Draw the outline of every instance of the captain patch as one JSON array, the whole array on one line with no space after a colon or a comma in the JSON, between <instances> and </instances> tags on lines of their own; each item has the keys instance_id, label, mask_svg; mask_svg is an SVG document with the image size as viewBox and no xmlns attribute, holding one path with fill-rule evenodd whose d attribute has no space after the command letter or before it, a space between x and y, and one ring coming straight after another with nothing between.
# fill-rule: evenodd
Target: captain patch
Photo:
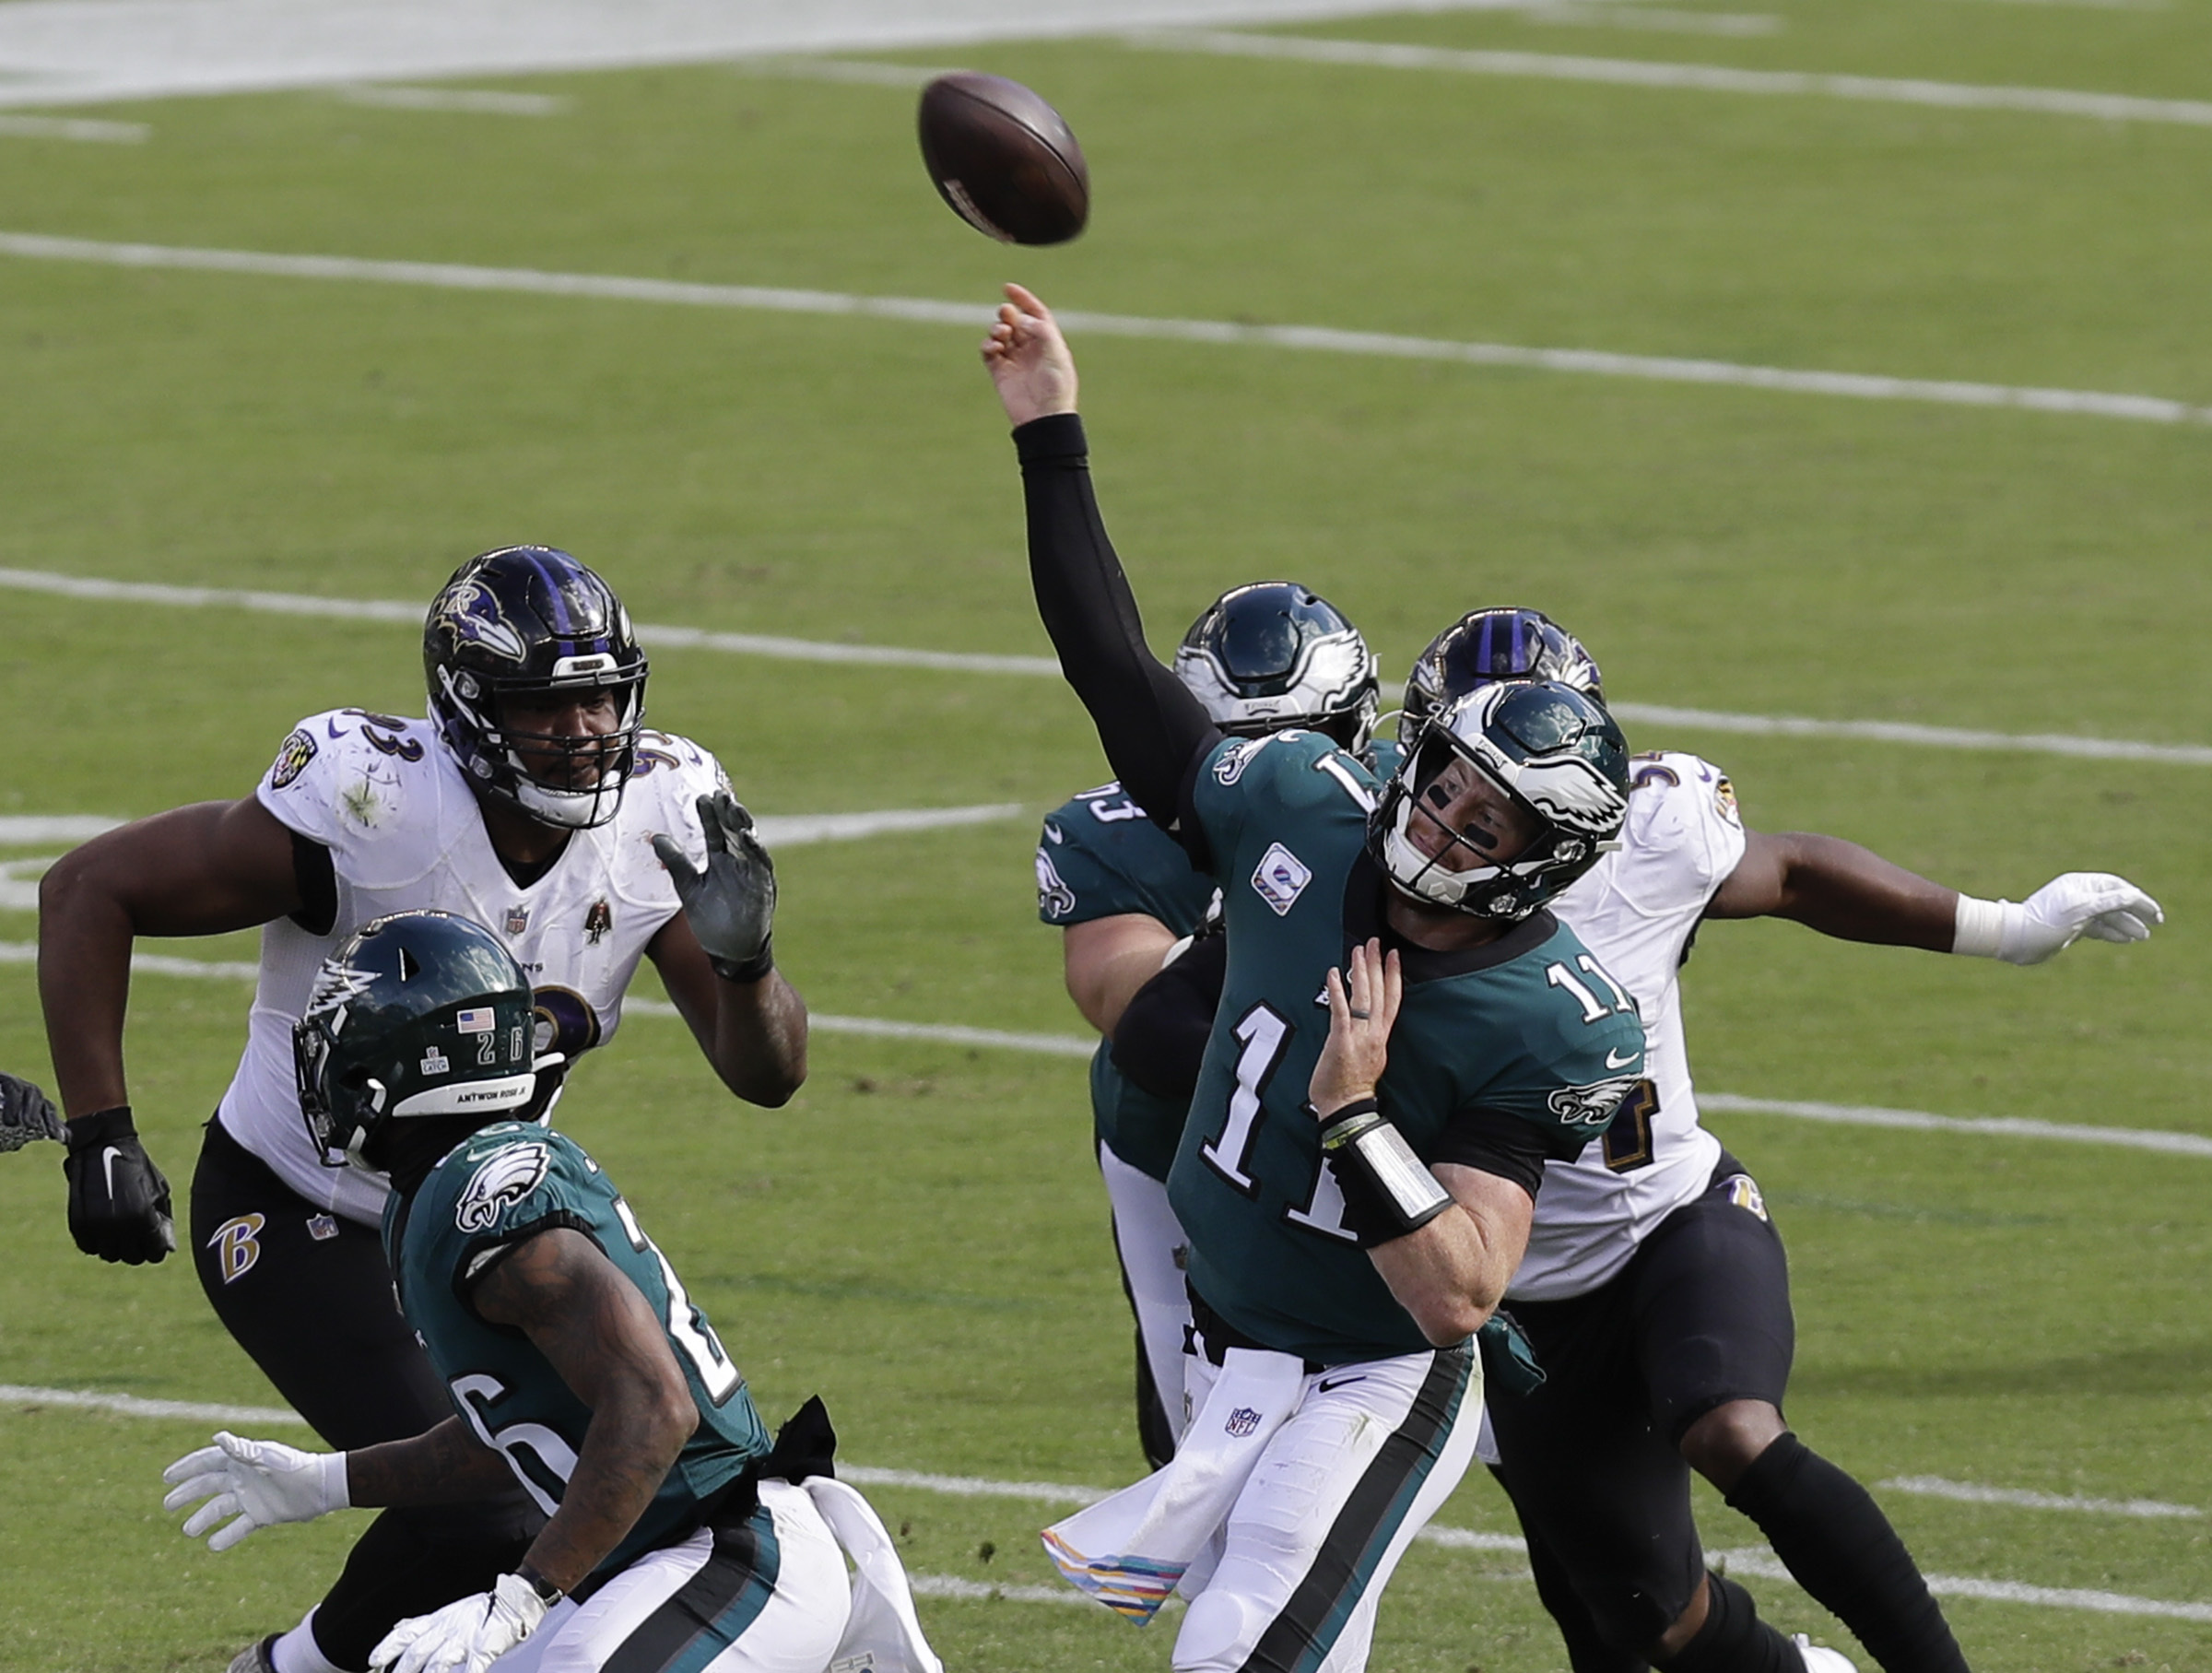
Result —
<instances>
[{"instance_id":1,"label":"captain patch","mask_svg":"<svg viewBox=\"0 0 2212 1673\"><path fill-rule=\"evenodd\" d=\"M280 791L294 783L316 755L318 747L312 736L306 729L295 729L282 743L270 770L271 787Z\"/></svg>"},{"instance_id":2,"label":"captain patch","mask_svg":"<svg viewBox=\"0 0 2212 1673\"><path fill-rule=\"evenodd\" d=\"M1251 879L1252 885L1278 916L1287 914L1312 877L1312 871L1279 842L1271 845L1262 858Z\"/></svg>"}]
</instances>

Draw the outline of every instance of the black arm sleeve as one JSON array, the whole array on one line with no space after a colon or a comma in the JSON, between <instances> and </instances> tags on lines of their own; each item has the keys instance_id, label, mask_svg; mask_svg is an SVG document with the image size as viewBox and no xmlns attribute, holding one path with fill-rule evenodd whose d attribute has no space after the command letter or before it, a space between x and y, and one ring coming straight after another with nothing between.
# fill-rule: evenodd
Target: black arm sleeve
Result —
<instances>
[{"instance_id":1,"label":"black arm sleeve","mask_svg":"<svg viewBox=\"0 0 2212 1673\"><path fill-rule=\"evenodd\" d=\"M328 848L295 831L290 832L294 877L303 905L290 915L293 922L312 936L326 936L334 927L338 909L334 862Z\"/></svg>"},{"instance_id":2,"label":"black arm sleeve","mask_svg":"<svg viewBox=\"0 0 2212 1673\"><path fill-rule=\"evenodd\" d=\"M1110 763L1124 790L1159 824L1189 845L1197 836L1181 820L1182 791L1199 761L1223 736L1191 693L1149 654L1136 604L1103 525L1093 494L1083 427L1077 414L1047 416L1018 427L1014 433L1024 478L1031 576L1041 618L1055 646L1065 677L1094 720Z\"/></svg>"},{"instance_id":3,"label":"black arm sleeve","mask_svg":"<svg viewBox=\"0 0 2212 1673\"><path fill-rule=\"evenodd\" d=\"M1532 1123L1502 1112L1477 1109L1463 1111L1452 1119L1426 1159L1430 1163L1443 1162L1460 1164L1520 1184L1533 1200L1537 1196L1551 1148L1545 1134Z\"/></svg>"},{"instance_id":4,"label":"black arm sleeve","mask_svg":"<svg viewBox=\"0 0 2212 1673\"><path fill-rule=\"evenodd\" d=\"M1124 1010L1112 1037L1111 1058L1135 1086L1156 1097L1186 1104L1193 1096L1226 976L1226 935L1216 933L1199 937L1182 956L1162 969L1136 992Z\"/></svg>"}]
</instances>

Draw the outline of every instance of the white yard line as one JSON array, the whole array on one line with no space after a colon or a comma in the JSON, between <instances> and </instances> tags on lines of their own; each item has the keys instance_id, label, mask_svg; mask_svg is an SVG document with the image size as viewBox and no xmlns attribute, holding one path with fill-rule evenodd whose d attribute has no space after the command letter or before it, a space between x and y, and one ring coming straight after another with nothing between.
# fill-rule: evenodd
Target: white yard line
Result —
<instances>
[{"instance_id":1,"label":"white yard line","mask_svg":"<svg viewBox=\"0 0 2212 1673\"><path fill-rule=\"evenodd\" d=\"M147 141L153 130L144 124L80 119L0 115L0 136L55 139L78 142L135 144Z\"/></svg>"},{"instance_id":2,"label":"white yard line","mask_svg":"<svg viewBox=\"0 0 2212 1673\"><path fill-rule=\"evenodd\" d=\"M1926 1581L1936 1596L1961 1596L2090 1612L2212 1621L2212 1604L2170 1601L2088 1589L2044 1586L2012 1581L1930 1574ZM287 1408L155 1400L116 1394L0 1384L0 1405L102 1409L125 1416L226 1424L302 1426L303 1420ZM1095 1502L1114 1490L936 1474L841 1463L838 1476L857 1486L905 1488L959 1497L1004 1498L1042 1504L1077 1506ZM1048 1604L1087 1604L1092 1600L1066 1587L992 1585L947 1575L912 1575L914 1590L921 1596L965 1599L994 1598ZM1526 1548L1518 1537L1431 1525L1418 1538L1444 1549L1523 1556ZM1731 1572L1790 1583L1787 1569L1766 1549L1740 1549L1715 1553Z\"/></svg>"},{"instance_id":3,"label":"white yard line","mask_svg":"<svg viewBox=\"0 0 2212 1673\"><path fill-rule=\"evenodd\" d=\"M1954 1117L1919 1111L1751 1097L1700 1090L1699 1103L1708 1112L1761 1113L1830 1124L1967 1135L1981 1139L2002 1137L2136 1149L2182 1156L2212 1158L2212 1137L2186 1132L2048 1122L2022 1117ZM1098 1048L1095 1038L817 1013L810 1016L810 1026L819 1033L909 1040L957 1046L1006 1050L1073 1059L1088 1059ZM134 955L133 970L142 974L257 981L258 966L241 961L204 960L140 952ZM625 1014L668 1019L679 1014L665 1001L629 997L624 1004ZM29 964L36 961L37 946L30 942L0 942L0 964Z\"/></svg>"},{"instance_id":4,"label":"white yard line","mask_svg":"<svg viewBox=\"0 0 2212 1673\"><path fill-rule=\"evenodd\" d=\"M572 102L565 97L496 90L480 90L382 84L351 84L331 88L332 95L344 102L369 107L533 117L548 117L565 112Z\"/></svg>"},{"instance_id":5,"label":"white yard line","mask_svg":"<svg viewBox=\"0 0 2212 1673\"><path fill-rule=\"evenodd\" d=\"M1930 1477L1900 1477L1876 1483L1882 1490L1977 1504L1992 1504L2020 1508L2114 1515L2140 1519L2203 1519L2206 1512L2194 1506L2143 1499L2123 1500L1997 1488Z\"/></svg>"},{"instance_id":6,"label":"white yard line","mask_svg":"<svg viewBox=\"0 0 2212 1673\"><path fill-rule=\"evenodd\" d=\"M1900 401L2177 425L2212 424L2212 408L2155 395L1760 366L1709 359L1488 343L1304 325L1262 325L1065 310L1058 317L1073 333L1603 376L1865 400ZM124 267L206 271L278 277L879 319L979 330L992 317L986 304L793 289L694 283L648 277L106 242L27 232L0 232L0 255Z\"/></svg>"},{"instance_id":7,"label":"white yard line","mask_svg":"<svg viewBox=\"0 0 2212 1673\"><path fill-rule=\"evenodd\" d=\"M1901 723L1734 713L1662 705L1616 702L1611 712L1630 724L1751 735L1837 737L1943 748L2034 753L2212 767L2212 747L2057 735L2022 735ZM251 612L418 624L423 607L408 603L112 581L32 571L0 569L0 587L89 599L182 607L232 608ZM780 659L888 666L1059 677L1059 665L1050 657L940 652L640 624L637 630L652 649L691 648ZM10 838L11 820L0 817L0 844L65 839L31 834Z\"/></svg>"},{"instance_id":8,"label":"white yard line","mask_svg":"<svg viewBox=\"0 0 2212 1673\"><path fill-rule=\"evenodd\" d=\"M1773 96L1814 97L1963 110L1999 111L2123 122L2212 126L2212 101L2159 99L2071 89L1992 86L1806 72L1751 70L1722 65L1665 63L1494 50L1461 50L1402 44L1196 29L1133 32L1120 37L1129 45L1151 50L1318 63L1351 66L1559 80L1663 89Z\"/></svg>"},{"instance_id":9,"label":"white yard line","mask_svg":"<svg viewBox=\"0 0 2212 1673\"><path fill-rule=\"evenodd\" d=\"M1124 28L1283 24L1430 7L1424 0L18 0L0 6L0 105L52 105L507 74L569 72L713 62L744 55L935 48L1004 40L1063 39Z\"/></svg>"}]
</instances>

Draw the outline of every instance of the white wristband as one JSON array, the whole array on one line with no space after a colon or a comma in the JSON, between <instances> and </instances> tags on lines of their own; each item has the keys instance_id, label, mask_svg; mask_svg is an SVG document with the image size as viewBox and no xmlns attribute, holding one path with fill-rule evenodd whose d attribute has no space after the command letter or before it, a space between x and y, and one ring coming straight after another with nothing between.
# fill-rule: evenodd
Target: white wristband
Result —
<instances>
[{"instance_id":1,"label":"white wristband","mask_svg":"<svg viewBox=\"0 0 2212 1673\"><path fill-rule=\"evenodd\" d=\"M1962 893L1958 896L1954 945L1951 950L1956 955L1993 958L1999 957L2007 909L2018 910L2010 901L1981 900Z\"/></svg>"},{"instance_id":2,"label":"white wristband","mask_svg":"<svg viewBox=\"0 0 2212 1673\"><path fill-rule=\"evenodd\" d=\"M324 1473L324 1485L329 1510L350 1509L348 1453L340 1452L329 1455Z\"/></svg>"}]
</instances>

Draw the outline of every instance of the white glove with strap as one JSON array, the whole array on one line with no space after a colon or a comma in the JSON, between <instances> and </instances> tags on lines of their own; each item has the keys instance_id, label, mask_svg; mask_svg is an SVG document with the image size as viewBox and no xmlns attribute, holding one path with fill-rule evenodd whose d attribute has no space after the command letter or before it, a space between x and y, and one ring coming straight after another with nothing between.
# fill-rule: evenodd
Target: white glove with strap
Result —
<instances>
[{"instance_id":1,"label":"white glove with strap","mask_svg":"<svg viewBox=\"0 0 2212 1673\"><path fill-rule=\"evenodd\" d=\"M346 1454L308 1453L278 1443L256 1441L218 1431L212 1444L180 1458L166 1468L162 1479L173 1486L163 1501L163 1509L173 1512L206 1499L182 1526L184 1536L196 1538L226 1518L233 1518L208 1537L208 1549L218 1553L238 1544L258 1528L282 1523L307 1521L349 1505Z\"/></svg>"},{"instance_id":2,"label":"white glove with strap","mask_svg":"<svg viewBox=\"0 0 2212 1673\"><path fill-rule=\"evenodd\" d=\"M2126 879L2112 874L2077 872L2061 875L2021 902L1980 900L1961 893L1958 901L1954 954L1998 958L2022 966L2050 959L2080 937L2118 943L2144 941L2164 916L2157 901Z\"/></svg>"},{"instance_id":3,"label":"white glove with strap","mask_svg":"<svg viewBox=\"0 0 2212 1673\"><path fill-rule=\"evenodd\" d=\"M400 1620L371 1653L371 1667L394 1673L482 1673L495 1659L528 1638L543 1620L549 1606L528 1581L512 1573L500 1575L489 1592L464 1597L429 1615Z\"/></svg>"}]
</instances>

